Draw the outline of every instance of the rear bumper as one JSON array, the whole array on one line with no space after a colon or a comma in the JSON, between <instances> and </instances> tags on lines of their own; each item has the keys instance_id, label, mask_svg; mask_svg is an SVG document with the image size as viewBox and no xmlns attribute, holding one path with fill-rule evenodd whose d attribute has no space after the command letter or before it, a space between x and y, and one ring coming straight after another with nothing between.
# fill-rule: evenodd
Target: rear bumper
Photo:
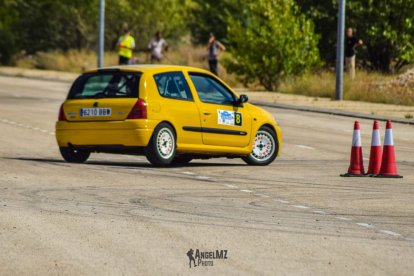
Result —
<instances>
[{"instance_id":1,"label":"rear bumper","mask_svg":"<svg viewBox=\"0 0 414 276\"><path fill-rule=\"evenodd\" d=\"M113 145L129 147L143 147L148 145L150 139L154 129L158 122L151 120L127 120L123 121L99 122L76 122L58 121L56 124L56 138L57 142L60 147L75 146L88 146Z\"/></svg>"}]
</instances>

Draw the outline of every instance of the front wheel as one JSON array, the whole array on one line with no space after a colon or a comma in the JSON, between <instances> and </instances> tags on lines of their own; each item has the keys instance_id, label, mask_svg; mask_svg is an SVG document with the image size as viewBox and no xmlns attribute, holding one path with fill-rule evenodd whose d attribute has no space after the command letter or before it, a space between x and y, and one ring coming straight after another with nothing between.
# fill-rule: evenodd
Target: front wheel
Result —
<instances>
[{"instance_id":1,"label":"front wheel","mask_svg":"<svg viewBox=\"0 0 414 276\"><path fill-rule=\"evenodd\" d=\"M145 150L145 154L148 160L152 164L156 166L168 166L173 160L175 156L176 150L176 140L175 133L173 129L169 124L165 123L160 123L155 129L148 145Z\"/></svg>"},{"instance_id":2,"label":"front wheel","mask_svg":"<svg viewBox=\"0 0 414 276\"><path fill-rule=\"evenodd\" d=\"M90 152L85 150L78 150L71 147L60 147L60 152L65 161L72 163L82 163L86 161L89 157L90 156Z\"/></svg>"},{"instance_id":3,"label":"front wheel","mask_svg":"<svg viewBox=\"0 0 414 276\"><path fill-rule=\"evenodd\" d=\"M271 128L264 126L259 129L259 130L256 134L252 151L248 156L242 158L247 164L252 165L261 165L263 166L272 163L277 156L279 146L276 134Z\"/></svg>"}]
</instances>

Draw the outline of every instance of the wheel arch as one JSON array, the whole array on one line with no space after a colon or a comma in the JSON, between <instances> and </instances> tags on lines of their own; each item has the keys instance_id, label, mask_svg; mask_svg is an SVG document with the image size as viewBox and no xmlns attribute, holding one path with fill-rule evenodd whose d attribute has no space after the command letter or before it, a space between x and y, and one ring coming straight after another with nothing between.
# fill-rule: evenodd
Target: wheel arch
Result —
<instances>
[{"instance_id":1,"label":"wheel arch","mask_svg":"<svg viewBox=\"0 0 414 276\"><path fill-rule=\"evenodd\" d=\"M176 140L176 144L177 142L177 131L175 127L170 121L164 120L162 121L160 121L156 126L154 129L160 125L160 124L164 123L170 125L174 132Z\"/></svg>"},{"instance_id":2,"label":"wheel arch","mask_svg":"<svg viewBox=\"0 0 414 276\"><path fill-rule=\"evenodd\" d=\"M266 127L270 128L274 132L276 136L277 150L277 156L281 155L280 154L281 142L281 137L279 137L279 133L275 126L269 123L264 123L263 122L257 130L257 131L261 129L262 127Z\"/></svg>"}]
</instances>

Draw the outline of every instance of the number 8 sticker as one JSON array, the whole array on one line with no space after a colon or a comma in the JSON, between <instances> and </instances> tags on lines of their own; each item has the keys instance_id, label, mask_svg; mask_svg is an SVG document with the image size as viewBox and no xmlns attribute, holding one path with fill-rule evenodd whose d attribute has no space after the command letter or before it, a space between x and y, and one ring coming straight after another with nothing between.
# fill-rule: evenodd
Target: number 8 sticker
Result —
<instances>
[{"instance_id":1,"label":"number 8 sticker","mask_svg":"<svg viewBox=\"0 0 414 276\"><path fill-rule=\"evenodd\" d=\"M242 114L237 112L235 112L235 125L237 126L241 126L242 124Z\"/></svg>"}]
</instances>

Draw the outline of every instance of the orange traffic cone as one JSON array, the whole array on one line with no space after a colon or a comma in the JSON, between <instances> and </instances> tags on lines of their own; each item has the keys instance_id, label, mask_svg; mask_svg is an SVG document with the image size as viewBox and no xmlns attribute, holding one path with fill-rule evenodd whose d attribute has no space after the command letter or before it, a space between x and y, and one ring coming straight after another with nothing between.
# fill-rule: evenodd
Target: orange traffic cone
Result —
<instances>
[{"instance_id":1,"label":"orange traffic cone","mask_svg":"<svg viewBox=\"0 0 414 276\"><path fill-rule=\"evenodd\" d=\"M377 177L400 178L402 178L402 176L398 175L395 156L395 152L393 140L392 124L390 120L388 120L386 124L386 129L384 141L384 146L383 150L382 161L379 175L377 175Z\"/></svg>"},{"instance_id":2,"label":"orange traffic cone","mask_svg":"<svg viewBox=\"0 0 414 276\"><path fill-rule=\"evenodd\" d=\"M359 122L355 120L354 127L352 145L351 154L350 165L347 173L345 174L340 175L346 177L355 176L365 176L363 163L362 148L360 130Z\"/></svg>"},{"instance_id":3,"label":"orange traffic cone","mask_svg":"<svg viewBox=\"0 0 414 276\"><path fill-rule=\"evenodd\" d=\"M381 165L382 153L382 149L380 139L380 134L378 121L374 121L372 136L371 147L370 155L369 166L367 174L370 175L375 175L379 174Z\"/></svg>"}]
</instances>

